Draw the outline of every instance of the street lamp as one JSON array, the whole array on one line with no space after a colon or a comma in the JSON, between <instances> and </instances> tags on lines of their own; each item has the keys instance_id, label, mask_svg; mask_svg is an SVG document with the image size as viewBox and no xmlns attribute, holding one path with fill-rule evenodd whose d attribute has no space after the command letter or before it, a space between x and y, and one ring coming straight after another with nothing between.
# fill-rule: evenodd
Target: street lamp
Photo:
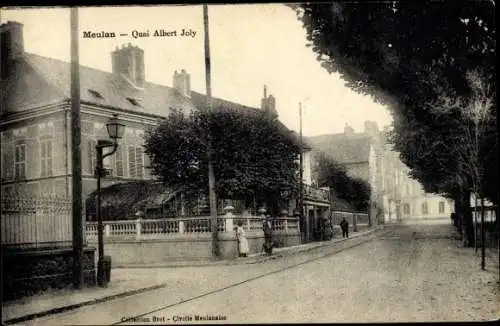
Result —
<instances>
[{"instance_id":1,"label":"street lamp","mask_svg":"<svg viewBox=\"0 0 500 326\"><path fill-rule=\"evenodd\" d=\"M112 118L107 122L106 126L109 137L112 140L98 140L96 145L97 161L95 169L95 175L97 179L96 202L96 213L98 224L98 255L97 278L98 285L102 287L106 287L109 280L105 272L104 248L103 231L103 224L101 212L100 192L101 184L101 178L106 176L106 170L104 169L103 162L104 158L114 154L119 146L117 140L123 138L124 126L118 119L117 114L114 114ZM112 148L112 150L105 154L103 152L104 148Z\"/></svg>"}]
</instances>

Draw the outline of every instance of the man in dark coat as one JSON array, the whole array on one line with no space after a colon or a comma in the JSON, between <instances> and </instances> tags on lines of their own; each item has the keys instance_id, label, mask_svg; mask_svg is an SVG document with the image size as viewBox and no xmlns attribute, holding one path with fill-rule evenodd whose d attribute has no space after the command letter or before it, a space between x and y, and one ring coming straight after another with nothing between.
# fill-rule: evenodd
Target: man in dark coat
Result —
<instances>
[{"instance_id":1,"label":"man in dark coat","mask_svg":"<svg viewBox=\"0 0 500 326\"><path fill-rule=\"evenodd\" d=\"M272 223L270 217L271 216L266 216L266 217L263 221L263 226L264 236L265 240L263 249L265 250L266 254L270 255L272 254L273 244L272 237L273 239L272 230Z\"/></svg>"},{"instance_id":2,"label":"man in dark coat","mask_svg":"<svg viewBox=\"0 0 500 326\"><path fill-rule=\"evenodd\" d=\"M349 236L349 225L348 221L344 218L343 219L340 223L341 231L342 229L342 234L343 238L348 238Z\"/></svg>"}]
</instances>

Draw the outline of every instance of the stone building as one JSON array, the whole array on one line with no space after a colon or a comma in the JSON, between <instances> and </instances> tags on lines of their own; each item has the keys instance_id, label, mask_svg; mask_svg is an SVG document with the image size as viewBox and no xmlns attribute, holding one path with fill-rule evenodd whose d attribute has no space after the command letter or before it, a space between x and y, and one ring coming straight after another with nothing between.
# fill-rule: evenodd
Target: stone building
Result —
<instances>
[{"instance_id":1,"label":"stone building","mask_svg":"<svg viewBox=\"0 0 500 326\"><path fill-rule=\"evenodd\" d=\"M415 220L443 218L448 218L453 210L453 201L436 194L426 193L421 184L410 177L410 169L402 163L397 152L392 149L390 144L386 144L384 149L384 187L385 191L384 196L384 218L386 221L405 220Z\"/></svg>"},{"instance_id":2,"label":"stone building","mask_svg":"<svg viewBox=\"0 0 500 326\"><path fill-rule=\"evenodd\" d=\"M449 216L453 205L450 201L438 195L426 193L420 184L409 176L409 168L404 165L399 158L399 154L393 150L387 139L388 129L380 130L374 121L365 121L363 132L356 133L347 123L343 134L332 134L309 137L310 142L316 148L326 153L344 166L350 176L363 179L370 184L372 190L371 207L370 212L372 216L372 222L376 218L388 220L440 218Z\"/></svg>"},{"instance_id":3,"label":"stone building","mask_svg":"<svg viewBox=\"0 0 500 326\"><path fill-rule=\"evenodd\" d=\"M354 132L353 128L346 123L343 134L330 134L308 137L308 140L317 151L323 152L340 164L345 167L347 174L351 177L362 179L368 183L371 188L370 212L372 220L377 216L377 209L383 209L382 194L383 190L382 185L382 172L383 166L380 133L375 123L368 120L365 124L365 130L361 133Z\"/></svg>"}]
</instances>

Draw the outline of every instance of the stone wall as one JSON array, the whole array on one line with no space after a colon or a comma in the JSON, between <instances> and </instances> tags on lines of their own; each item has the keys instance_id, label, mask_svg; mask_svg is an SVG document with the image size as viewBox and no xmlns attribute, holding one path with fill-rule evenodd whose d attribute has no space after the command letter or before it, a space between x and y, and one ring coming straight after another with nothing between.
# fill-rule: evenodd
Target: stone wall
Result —
<instances>
[{"instance_id":1,"label":"stone wall","mask_svg":"<svg viewBox=\"0 0 500 326\"><path fill-rule=\"evenodd\" d=\"M72 248L63 248L65 249L43 250L19 250L15 251L2 249L2 269L3 275L2 284L3 288L2 297L2 302L17 299L35 294L54 288L58 289L65 288L72 285L73 279L73 253ZM95 248L86 248L84 251L84 281L86 285L94 285L96 272L95 255Z\"/></svg>"},{"instance_id":2,"label":"stone wall","mask_svg":"<svg viewBox=\"0 0 500 326\"><path fill-rule=\"evenodd\" d=\"M205 234L189 234L174 236L168 236L163 238L134 240L135 239L119 239L105 238L104 248L105 254L111 256L112 260L112 266L122 266L142 264L159 264L177 261L189 261L212 260L212 240L210 232ZM238 255L237 242L234 233L230 233L221 232L219 236L220 245L221 259L235 259ZM281 247L292 246L300 244L300 235L296 232L276 232L273 237L277 247ZM247 231L247 237L249 244L250 253L257 253L261 251L264 241L263 231ZM89 242L89 245L97 247L97 242Z\"/></svg>"}]
</instances>

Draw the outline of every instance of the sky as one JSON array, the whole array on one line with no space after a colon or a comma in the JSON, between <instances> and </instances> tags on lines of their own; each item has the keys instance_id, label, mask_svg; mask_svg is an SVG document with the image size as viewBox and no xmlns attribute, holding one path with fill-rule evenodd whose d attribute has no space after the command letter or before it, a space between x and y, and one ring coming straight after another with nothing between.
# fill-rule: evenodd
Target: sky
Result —
<instances>
[{"instance_id":1,"label":"sky","mask_svg":"<svg viewBox=\"0 0 500 326\"><path fill-rule=\"evenodd\" d=\"M292 10L281 4L255 4L251 5L210 5L208 10L212 77L212 94L217 97L254 107L260 107L264 84L275 98L279 118L289 129L299 130L299 102L303 102L303 132L305 136L343 132L346 122L358 132L363 131L364 120L376 121L380 129L391 123L392 119L388 109L374 102L370 97L360 95L346 87L338 74L329 74L316 60L316 54L306 46L306 32ZM111 52L118 46L130 43L144 49L146 81L172 87L174 71L184 69L191 75L191 88L205 94L204 38L202 6L162 6L122 7L88 7L79 9L80 65L111 72ZM16 21L24 24L25 51L70 62L70 14L68 8L39 8L34 9L26 8L3 8L0 17L1 22ZM132 37L132 31L153 33L161 28L167 31L177 30L177 37ZM129 35L115 38L92 39L83 37L83 31L124 33ZM194 36L180 36L182 29L194 31Z\"/></svg>"}]
</instances>

